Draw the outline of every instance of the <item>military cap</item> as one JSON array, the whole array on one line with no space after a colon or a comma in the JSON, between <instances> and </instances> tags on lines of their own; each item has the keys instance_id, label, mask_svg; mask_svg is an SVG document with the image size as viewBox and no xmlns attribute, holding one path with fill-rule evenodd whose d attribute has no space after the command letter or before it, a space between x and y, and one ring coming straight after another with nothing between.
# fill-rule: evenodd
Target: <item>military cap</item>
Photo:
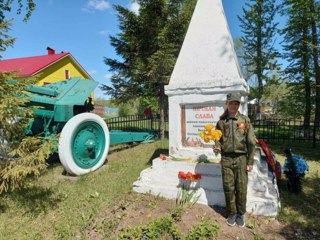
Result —
<instances>
[{"instance_id":1,"label":"military cap","mask_svg":"<svg viewBox=\"0 0 320 240\"><path fill-rule=\"evenodd\" d=\"M237 92L235 92L227 94L227 101L234 101L241 102L241 94Z\"/></svg>"}]
</instances>

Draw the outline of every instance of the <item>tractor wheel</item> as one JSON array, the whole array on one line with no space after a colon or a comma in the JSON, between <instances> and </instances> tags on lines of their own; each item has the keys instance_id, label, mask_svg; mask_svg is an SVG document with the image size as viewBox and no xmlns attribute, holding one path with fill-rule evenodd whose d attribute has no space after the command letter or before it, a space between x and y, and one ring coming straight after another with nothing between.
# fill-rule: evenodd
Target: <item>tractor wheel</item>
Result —
<instances>
[{"instance_id":1,"label":"tractor wheel","mask_svg":"<svg viewBox=\"0 0 320 240\"><path fill-rule=\"evenodd\" d=\"M75 116L68 121L62 130L59 140L59 144L58 151L60 160L66 171L74 175L82 175L96 170L104 164L108 153L110 142L109 130L104 120L96 114L88 113L83 113Z\"/></svg>"}]
</instances>

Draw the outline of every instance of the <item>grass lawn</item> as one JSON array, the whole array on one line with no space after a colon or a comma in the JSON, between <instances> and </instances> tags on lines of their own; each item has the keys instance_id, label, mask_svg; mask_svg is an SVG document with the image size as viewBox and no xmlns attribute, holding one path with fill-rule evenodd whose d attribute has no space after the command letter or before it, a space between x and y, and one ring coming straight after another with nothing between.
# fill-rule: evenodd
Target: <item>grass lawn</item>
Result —
<instances>
[{"instance_id":1,"label":"grass lawn","mask_svg":"<svg viewBox=\"0 0 320 240\"><path fill-rule=\"evenodd\" d=\"M100 226L105 234L113 229L114 224L124 218L120 213L113 215L113 219L107 219L100 215L107 206L115 206L120 209L124 209L131 193L132 183L138 179L141 171L151 165L151 161L162 153L168 153L168 139L147 144L133 145L119 145L110 149L107 163L98 171L79 177L66 176L59 162L49 167L46 173L27 188L0 196L0 239L88 239L86 233L94 226ZM282 209L279 215L279 221L285 223L287 227L299 229L299 232L295 232L295 237L303 239L307 236L315 239L320 238L320 213L319 209L320 201L320 182L319 177L320 161L320 153L310 145L300 143L296 145L290 144L294 153L300 155L307 159L310 169L304 178L302 194L296 195L286 190L285 175L283 180L279 182ZM283 150L287 144L279 143L268 143L283 166L284 159ZM156 204L149 204L151 208L157 208ZM140 201L136 197L133 201Z\"/></svg>"},{"instance_id":2,"label":"grass lawn","mask_svg":"<svg viewBox=\"0 0 320 240\"><path fill-rule=\"evenodd\" d=\"M282 209L279 215L279 220L282 221L289 222L298 227L304 229L305 232L311 233L311 237L314 233L315 229L320 229L320 207L320 155L319 146L316 148L312 148L312 143L302 142L289 143L276 142L268 144L276 155L283 167L285 158L283 150L287 148L291 148L294 155L295 154L301 156L306 159L309 166L309 171L305 176L302 184L303 188L303 192L298 195L288 192L286 188L286 179L285 175L282 176L282 180L278 182L278 187L279 185ZM320 235L316 235L314 239L320 239ZM302 233L297 233L298 235L302 235Z\"/></svg>"},{"instance_id":3,"label":"grass lawn","mask_svg":"<svg viewBox=\"0 0 320 240\"><path fill-rule=\"evenodd\" d=\"M115 149L111 149L108 158L108 162L99 171L79 177L67 176L63 175L63 167L58 163L48 169L47 173L42 176L30 187L19 191L1 196L0 203L1 208L0 221L0 239L69 239L80 229L85 229L90 222L99 212L102 205L114 202L120 196L125 196L127 192L131 191L133 182L137 179L141 171L150 165L152 159L159 155L158 151L164 152L162 149L167 149L168 141L161 142L159 141L151 144L142 144L138 146L129 148L119 146Z\"/></svg>"}]
</instances>

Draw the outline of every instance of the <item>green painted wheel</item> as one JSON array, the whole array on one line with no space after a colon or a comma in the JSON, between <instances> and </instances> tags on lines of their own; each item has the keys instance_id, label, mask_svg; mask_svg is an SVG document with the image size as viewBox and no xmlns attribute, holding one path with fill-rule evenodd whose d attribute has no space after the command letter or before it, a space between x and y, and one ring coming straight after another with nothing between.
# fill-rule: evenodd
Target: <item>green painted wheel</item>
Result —
<instances>
[{"instance_id":1,"label":"green painted wheel","mask_svg":"<svg viewBox=\"0 0 320 240\"><path fill-rule=\"evenodd\" d=\"M59 142L59 154L60 160L67 172L77 175L85 174L95 170L102 166L107 156L110 142L108 129L104 120L97 115L90 113L83 113L76 116L69 120L62 130Z\"/></svg>"},{"instance_id":2,"label":"green painted wheel","mask_svg":"<svg viewBox=\"0 0 320 240\"><path fill-rule=\"evenodd\" d=\"M90 121L80 124L74 132L74 137L73 135L71 150L72 148L72 153L75 163L80 167L86 169L91 168L96 165L99 161L101 157L105 148L106 141L105 140L104 132L101 126L95 122Z\"/></svg>"}]
</instances>

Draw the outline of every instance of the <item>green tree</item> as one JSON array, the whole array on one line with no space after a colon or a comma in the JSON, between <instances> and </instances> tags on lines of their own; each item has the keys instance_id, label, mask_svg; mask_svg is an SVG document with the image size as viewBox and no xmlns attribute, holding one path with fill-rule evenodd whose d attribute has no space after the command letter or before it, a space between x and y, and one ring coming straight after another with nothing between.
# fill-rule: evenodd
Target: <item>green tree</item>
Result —
<instances>
[{"instance_id":1,"label":"green tree","mask_svg":"<svg viewBox=\"0 0 320 240\"><path fill-rule=\"evenodd\" d=\"M293 106L292 102L288 102L286 97L287 95L290 91L290 86L289 88L286 81L282 82L284 83L278 84L272 84L265 86L263 100L265 102L271 102L272 112L270 115L275 118L283 118L294 117L299 116L299 109L294 107Z\"/></svg>"},{"instance_id":2,"label":"green tree","mask_svg":"<svg viewBox=\"0 0 320 240\"><path fill-rule=\"evenodd\" d=\"M113 73L111 80L112 86L104 85L102 88L106 93L111 95L116 101L124 102L141 97L155 97L158 102L158 109L160 116L160 126L161 138L164 138L164 110L166 98L164 91L164 87L169 81L174 65L182 44L195 4L196 0L137 0L140 6L139 13L136 14L121 6L114 6L118 14L120 33L116 36L110 36L111 44L115 49L120 59L115 59L105 58L105 62Z\"/></svg>"},{"instance_id":3,"label":"green tree","mask_svg":"<svg viewBox=\"0 0 320 240\"><path fill-rule=\"evenodd\" d=\"M153 115L156 111L157 112L158 107L158 103L156 98L152 97L140 97L138 100L138 114L142 115L143 113L144 115L144 110L148 108L151 108ZM167 109L167 106L164 108Z\"/></svg>"},{"instance_id":4,"label":"green tree","mask_svg":"<svg viewBox=\"0 0 320 240\"><path fill-rule=\"evenodd\" d=\"M315 81L315 122L314 120L315 126L319 127L320 125L320 70L319 57L320 59L319 52L319 45L320 39L319 41L320 34L318 34L319 32L320 26L319 28L320 22L320 6L319 1L311 0L310 0L309 7L310 12L311 32L311 39L312 53L314 69Z\"/></svg>"},{"instance_id":5,"label":"green tree","mask_svg":"<svg viewBox=\"0 0 320 240\"><path fill-rule=\"evenodd\" d=\"M33 0L1 0L0 5L0 21L2 21L6 18L5 13L7 12L11 12L13 3L17 2L16 14L18 15L22 14L23 10L24 9L26 13L25 14L23 20L24 22L28 21L30 17L36 6L36 5Z\"/></svg>"},{"instance_id":6,"label":"green tree","mask_svg":"<svg viewBox=\"0 0 320 240\"><path fill-rule=\"evenodd\" d=\"M41 172L46 169L46 160L56 145L54 138L52 137L43 141L40 137L26 137L23 133L31 118L34 111L26 106L30 98L25 94L25 90L32 84L38 81L36 78L26 78L20 81L12 81L16 76L17 72L0 72L0 155L1 159L0 164L0 193L12 190L24 186L35 177L39 176ZM12 19L6 19L6 13L11 11L11 5L16 1L10 0L0 2L0 52L4 52L8 46L13 46L15 39L9 36L8 33L12 24ZM17 14L21 14L25 5L26 13L23 20L27 21L30 17L35 5L32 0L27 0L24 5L22 0L18 0Z\"/></svg>"},{"instance_id":7,"label":"green tree","mask_svg":"<svg viewBox=\"0 0 320 240\"><path fill-rule=\"evenodd\" d=\"M13 82L12 80L15 76L15 73L5 73L1 72L0 76L0 155L1 159L0 164L0 193L15 189L23 186L46 169L46 160L49 156L56 145L54 138L51 137L43 141L41 138L35 137L26 137L23 133L32 118L33 110L26 105L30 98L24 93L25 89L37 81L37 79L31 78Z\"/></svg>"},{"instance_id":8,"label":"green tree","mask_svg":"<svg viewBox=\"0 0 320 240\"><path fill-rule=\"evenodd\" d=\"M275 37L278 23L273 22L278 9L275 0L249 0L244 9L243 7L243 17L238 17L240 21L241 30L244 35L240 38L243 43L245 63L249 71L253 73L257 80L258 84L258 92L257 96L258 100L258 113L260 118L261 106L261 102L263 94L263 89L264 83L268 83L270 79L268 74L270 70L276 69L278 64L276 60L279 55L274 46Z\"/></svg>"},{"instance_id":9,"label":"green tree","mask_svg":"<svg viewBox=\"0 0 320 240\"><path fill-rule=\"evenodd\" d=\"M244 45L241 39L242 38L235 38L234 41L234 46L239 63L241 70L242 73L244 78L248 83L250 86L250 79L252 78L253 74L253 66L249 64L249 63L247 58L245 58L245 50L243 45Z\"/></svg>"},{"instance_id":10,"label":"green tree","mask_svg":"<svg viewBox=\"0 0 320 240\"><path fill-rule=\"evenodd\" d=\"M9 36L8 33L11 29L13 19L6 19L6 13L11 12L12 8L11 6L13 2L17 2L18 4L16 11L17 15L22 14L23 8L24 6L26 12L24 16L23 21L28 21L30 17L36 6L33 0L26 0L26 4L23 4L23 0L13 1L15 0L7 0L5 1L1 1L0 4L0 52L6 51L7 47L12 47L16 39ZM1 59L1 54L0 57Z\"/></svg>"},{"instance_id":11,"label":"green tree","mask_svg":"<svg viewBox=\"0 0 320 240\"><path fill-rule=\"evenodd\" d=\"M287 17L287 21L285 26L281 32L284 37L283 46L284 52L283 56L289 63L284 72L290 80L290 85L292 86L290 94L290 100L296 102L300 107L300 112L304 119L304 126L308 127L311 121L312 107L315 102L315 79L317 74L317 62L313 57L317 54L313 46L318 43L314 39L312 27L315 21L314 16L316 16L316 11L311 12L311 5L315 2L312 0L284 0L283 2L281 11L283 15ZM314 47L318 48L319 46Z\"/></svg>"}]
</instances>

